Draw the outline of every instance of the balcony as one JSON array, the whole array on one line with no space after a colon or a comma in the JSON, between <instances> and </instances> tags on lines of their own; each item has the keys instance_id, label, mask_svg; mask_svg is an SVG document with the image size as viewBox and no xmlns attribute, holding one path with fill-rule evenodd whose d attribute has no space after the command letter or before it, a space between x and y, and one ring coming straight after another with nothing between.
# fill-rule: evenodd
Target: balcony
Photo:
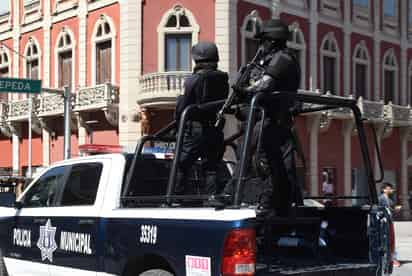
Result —
<instances>
[{"instance_id":1,"label":"balcony","mask_svg":"<svg viewBox=\"0 0 412 276\"><path fill-rule=\"evenodd\" d=\"M77 96L75 100L75 104L74 111L79 112L83 111L87 111L104 110L109 108L114 105L118 105L119 101L119 87L113 85L108 83L104 83L106 84L101 84L91 87L80 88L77 93Z\"/></svg>"},{"instance_id":2,"label":"balcony","mask_svg":"<svg viewBox=\"0 0 412 276\"><path fill-rule=\"evenodd\" d=\"M39 106L37 112L39 117L58 116L63 114L64 112L64 99L63 95L57 94L48 94L44 93L46 94L42 94L39 100Z\"/></svg>"},{"instance_id":3,"label":"balcony","mask_svg":"<svg viewBox=\"0 0 412 276\"><path fill-rule=\"evenodd\" d=\"M90 112L100 110L105 112L109 112L112 115L117 112L119 100L119 88L113 85L107 83L91 87L81 88L76 93L72 95L73 112ZM64 112L64 100L63 95L59 94L43 93L33 98L33 104L32 115L34 119L45 117L51 117L62 116ZM19 99L0 104L0 114L4 114L6 111L6 117L0 115L0 122L6 120L11 123L22 122L28 120L29 106L29 99Z\"/></svg>"},{"instance_id":4,"label":"balcony","mask_svg":"<svg viewBox=\"0 0 412 276\"><path fill-rule=\"evenodd\" d=\"M27 98L25 99L16 100L8 102L8 121L12 122L19 121L24 121L28 120L29 112L29 99ZM39 99L33 97L32 108L32 115L35 115L39 105Z\"/></svg>"},{"instance_id":5,"label":"balcony","mask_svg":"<svg viewBox=\"0 0 412 276\"><path fill-rule=\"evenodd\" d=\"M359 97L358 102L358 106L362 114L363 118L373 122L379 122L384 120L384 103L381 101L377 102L375 101L366 100L361 97Z\"/></svg>"},{"instance_id":6,"label":"balcony","mask_svg":"<svg viewBox=\"0 0 412 276\"><path fill-rule=\"evenodd\" d=\"M165 105L175 105L176 97L184 93L184 86L183 86L185 78L191 74L191 72L163 72L161 73L155 73L147 74L141 77L140 82L140 86L141 90L138 96L138 104L142 106Z\"/></svg>"},{"instance_id":7,"label":"balcony","mask_svg":"<svg viewBox=\"0 0 412 276\"><path fill-rule=\"evenodd\" d=\"M82 113L96 111L100 110L104 112L105 117L109 124L113 126L117 126L119 121L119 87L113 85L109 83L104 83L106 84L101 84L91 87L80 88L77 93L75 101L74 111L82 117Z\"/></svg>"},{"instance_id":8,"label":"balcony","mask_svg":"<svg viewBox=\"0 0 412 276\"><path fill-rule=\"evenodd\" d=\"M387 106L386 104L384 109L385 117L389 122L390 120L391 125L395 127L408 126L412 126L412 122L411 109L409 106L402 106L393 104L390 102Z\"/></svg>"}]
</instances>

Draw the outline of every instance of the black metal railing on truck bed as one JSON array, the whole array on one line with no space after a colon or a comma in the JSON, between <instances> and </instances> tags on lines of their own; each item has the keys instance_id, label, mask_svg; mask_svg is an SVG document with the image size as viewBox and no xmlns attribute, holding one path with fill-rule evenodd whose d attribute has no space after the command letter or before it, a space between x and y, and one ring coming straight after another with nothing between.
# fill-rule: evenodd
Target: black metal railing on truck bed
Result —
<instances>
[{"instance_id":1,"label":"black metal railing on truck bed","mask_svg":"<svg viewBox=\"0 0 412 276\"><path fill-rule=\"evenodd\" d=\"M153 201L166 204L168 207L177 200L188 199L206 200L208 195L174 195L178 165L178 161L180 157L186 123L190 120L194 113L209 110L216 110L224 104L224 101L216 101L197 106L193 105L187 107L183 112L179 122L173 122L155 134L153 135L142 137L136 148L130 167L127 173L122 196L122 200ZM278 101L294 99L298 102L312 104L308 106L304 106L296 111L294 115L324 111L339 108L346 108L352 111L356 126L365 170L368 182L369 195L358 197L341 197L344 198L368 198L371 204L377 204L378 202L375 180L371 164L361 112L357 105L357 100L334 96L327 96L306 92L293 93L281 92L274 92L272 93L258 93L252 99L248 116L246 130L242 133L237 133L225 140L225 145L233 145L233 141L244 135L240 158L239 168L233 177L236 182L234 194L232 198L232 207L236 207L240 206L241 200L241 191L245 181L246 177L247 160L250 160L251 150L251 140L257 112L261 112L263 108L262 104L267 101ZM127 196L127 192L130 186L137 159L142 156L144 144L149 141L154 140L165 141L169 142L176 141L175 153L171 167L166 191L165 195L144 197L137 197L131 198Z\"/></svg>"}]
</instances>

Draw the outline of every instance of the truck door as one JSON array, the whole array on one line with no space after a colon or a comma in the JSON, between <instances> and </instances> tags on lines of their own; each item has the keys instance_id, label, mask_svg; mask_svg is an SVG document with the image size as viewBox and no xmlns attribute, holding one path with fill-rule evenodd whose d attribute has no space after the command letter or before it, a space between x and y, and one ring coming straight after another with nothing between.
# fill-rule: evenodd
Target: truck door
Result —
<instances>
[{"instance_id":1,"label":"truck door","mask_svg":"<svg viewBox=\"0 0 412 276\"><path fill-rule=\"evenodd\" d=\"M52 276L68 275L74 271L81 272L81 275L96 275L98 268L98 258L103 250L102 248L97 248L104 243L98 241L104 237L98 235L99 222L99 211L101 208L103 196L97 197L99 187L102 187L99 194L104 194L104 185L99 185L102 179L107 180L109 175L109 166L103 166L111 160L95 161L91 161L73 164L71 167L59 200L57 210L57 215L53 219L53 226L57 228L57 235L59 239L58 248L55 253L53 266L50 267L50 272Z\"/></svg>"},{"instance_id":2,"label":"truck door","mask_svg":"<svg viewBox=\"0 0 412 276\"><path fill-rule=\"evenodd\" d=\"M62 186L65 180L67 173L67 167L62 166L52 168L47 171L31 184L20 200L22 207L17 210L14 225L9 233L10 237L10 243L9 250L5 259L7 267L10 275L49 275L48 265L54 262L54 253L58 246L58 242L53 221L49 219L53 212L59 190Z\"/></svg>"}]
</instances>

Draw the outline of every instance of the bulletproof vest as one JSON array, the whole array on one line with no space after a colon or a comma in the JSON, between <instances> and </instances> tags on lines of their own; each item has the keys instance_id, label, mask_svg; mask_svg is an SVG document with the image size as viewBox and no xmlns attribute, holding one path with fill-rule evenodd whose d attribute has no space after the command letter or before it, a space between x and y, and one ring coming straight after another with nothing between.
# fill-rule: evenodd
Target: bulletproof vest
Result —
<instances>
[{"instance_id":1,"label":"bulletproof vest","mask_svg":"<svg viewBox=\"0 0 412 276\"><path fill-rule=\"evenodd\" d=\"M251 71L249 83L252 84L262 78L264 74L270 75L272 78L270 85L270 92L275 91L287 93L297 93L300 83L301 72L299 64L292 50L286 48L276 51L274 51L262 57L258 62L262 66ZM294 99L285 99L280 102L267 102L266 105L268 113L271 117L276 117L288 124L290 111L297 105Z\"/></svg>"},{"instance_id":2,"label":"bulletproof vest","mask_svg":"<svg viewBox=\"0 0 412 276\"><path fill-rule=\"evenodd\" d=\"M223 100L227 98L228 94L228 74L218 70L200 69L194 74L186 80L185 85L190 98L190 104L194 104L198 105L214 101ZM212 110L208 111L204 111L193 119L200 121L212 121L216 119L216 114L217 110Z\"/></svg>"},{"instance_id":3,"label":"bulletproof vest","mask_svg":"<svg viewBox=\"0 0 412 276\"><path fill-rule=\"evenodd\" d=\"M226 99L228 95L228 75L223 72L218 70L214 71L210 70L200 70L195 74L198 76L194 87L196 96L196 103L199 104Z\"/></svg>"},{"instance_id":4,"label":"bulletproof vest","mask_svg":"<svg viewBox=\"0 0 412 276\"><path fill-rule=\"evenodd\" d=\"M262 78L264 74L270 75L273 79L273 85L271 85L272 91L280 91L295 92L298 90L300 83L300 78L301 74L300 67L295 55L291 49L286 48L276 51L274 51L266 55L261 57L257 62L262 67L255 67L252 71L250 75L250 85Z\"/></svg>"}]
</instances>

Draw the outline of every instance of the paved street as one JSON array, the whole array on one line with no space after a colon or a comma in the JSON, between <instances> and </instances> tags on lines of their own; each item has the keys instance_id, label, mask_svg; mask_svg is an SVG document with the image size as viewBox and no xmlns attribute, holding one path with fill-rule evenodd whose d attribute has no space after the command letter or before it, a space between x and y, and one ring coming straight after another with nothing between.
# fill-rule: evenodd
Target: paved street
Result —
<instances>
[{"instance_id":1,"label":"paved street","mask_svg":"<svg viewBox=\"0 0 412 276\"><path fill-rule=\"evenodd\" d=\"M412 222L395 222L396 239L396 243L398 254L398 259L401 261L402 265L400 268L396 268L393 275L398 276L411 276L412 274Z\"/></svg>"}]
</instances>

